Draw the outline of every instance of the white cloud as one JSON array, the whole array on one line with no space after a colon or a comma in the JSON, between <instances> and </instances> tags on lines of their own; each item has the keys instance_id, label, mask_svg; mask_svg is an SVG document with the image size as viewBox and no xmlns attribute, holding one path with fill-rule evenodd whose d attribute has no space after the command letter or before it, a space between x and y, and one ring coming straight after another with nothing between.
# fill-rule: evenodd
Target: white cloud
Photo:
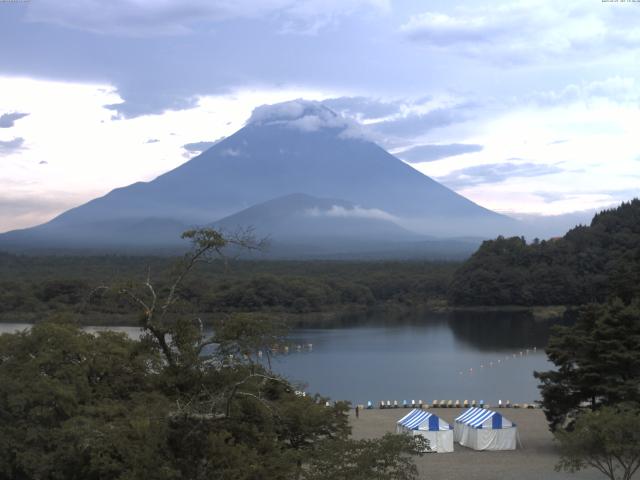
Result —
<instances>
[{"instance_id":1,"label":"white cloud","mask_svg":"<svg viewBox=\"0 0 640 480\"><path fill-rule=\"evenodd\" d=\"M241 151L239 149L227 148L228 149L224 149L221 153L222 156L227 156L236 157L241 155Z\"/></svg>"},{"instance_id":2,"label":"white cloud","mask_svg":"<svg viewBox=\"0 0 640 480\"><path fill-rule=\"evenodd\" d=\"M259 19L269 16L280 20L283 25L283 31L298 32L314 32L341 16L370 10L387 11L390 7L390 0L183 0L179 1L167 0L122 0L114 1L92 0L69 0L62 2L54 0L39 0L29 5L29 19L33 21L52 23L68 27L100 33L140 36L179 35L188 33L204 22L217 22L236 19Z\"/></svg>"},{"instance_id":3,"label":"white cloud","mask_svg":"<svg viewBox=\"0 0 640 480\"><path fill-rule=\"evenodd\" d=\"M305 213L310 216L316 216L356 218L381 219L395 222L399 220L399 218L387 212L380 209L371 208L365 208L358 206L356 206L349 208L339 205L332 205L330 209L326 210L322 210L318 208L308 209Z\"/></svg>"},{"instance_id":4,"label":"white cloud","mask_svg":"<svg viewBox=\"0 0 640 480\"><path fill-rule=\"evenodd\" d=\"M335 129L342 130L341 134L347 137L359 137L363 136L362 130L357 122L342 116L325 106L321 102L298 99L276 104L258 106L253 112L247 123L259 125L281 125L307 132L313 132L322 129Z\"/></svg>"},{"instance_id":5,"label":"white cloud","mask_svg":"<svg viewBox=\"0 0 640 480\"><path fill-rule=\"evenodd\" d=\"M577 102L590 103L602 100L623 104L640 105L640 83L635 78L629 77L614 76L605 79L579 83L571 84L557 90L548 90L535 92L521 99L523 103L530 102L551 106L563 104L569 104Z\"/></svg>"},{"instance_id":6,"label":"white cloud","mask_svg":"<svg viewBox=\"0 0 640 480\"><path fill-rule=\"evenodd\" d=\"M627 54L640 48L640 8L631 2L625 3L588 2L577 0L567 0L560 2L543 0L513 1L505 4L494 3L480 7L459 7L448 13L428 11L413 16L401 27L401 31L413 40L435 49L500 64L514 64L556 61L585 62L607 59L613 54Z\"/></svg>"}]
</instances>

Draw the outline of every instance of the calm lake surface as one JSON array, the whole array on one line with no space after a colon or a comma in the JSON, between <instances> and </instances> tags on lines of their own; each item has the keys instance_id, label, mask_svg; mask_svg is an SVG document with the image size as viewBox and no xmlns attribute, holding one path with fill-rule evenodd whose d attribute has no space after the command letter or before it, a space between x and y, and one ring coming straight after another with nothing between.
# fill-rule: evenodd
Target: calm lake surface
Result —
<instances>
[{"instance_id":1,"label":"calm lake surface","mask_svg":"<svg viewBox=\"0 0 640 480\"><path fill-rule=\"evenodd\" d=\"M535 321L530 315L514 313L491 313L466 312L450 314L414 314L396 318L379 316L342 319L341 324L317 328L302 328L292 331L289 340L289 353L275 356L273 368L310 393L319 392L334 399L362 403L370 400L377 404L381 400L422 400L429 403L435 400L481 400L494 405L498 400L522 403L539 399L537 382L533 377L533 371L551 369L544 352L552 322ZM10 332L29 327L25 324L0 324L0 332ZM139 331L136 327L110 327L136 337ZM88 327L94 332L104 327Z\"/></svg>"},{"instance_id":2,"label":"calm lake surface","mask_svg":"<svg viewBox=\"0 0 640 480\"><path fill-rule=\"evenodd\" d=\"M371 400L376 404L381 400L421 400L431 402L435 400L481 400L494 405L498 400L522 403L529 403L540 398L533 371L552 369L544 352L552 322L535 321L530 315L507 313L474 313L466 312L446 315L426 314L387 321L375 318L339 328L301 329L294 331L291 337L290 354L277 357L274 368L294 382L298 381L307 385L304 389L308 392L320 392L334 399L345 399L357 404ZM304 345L312 343L312 351L302 348L299 353L295 348L296 344Z\"/></svg>"}]
</instances>

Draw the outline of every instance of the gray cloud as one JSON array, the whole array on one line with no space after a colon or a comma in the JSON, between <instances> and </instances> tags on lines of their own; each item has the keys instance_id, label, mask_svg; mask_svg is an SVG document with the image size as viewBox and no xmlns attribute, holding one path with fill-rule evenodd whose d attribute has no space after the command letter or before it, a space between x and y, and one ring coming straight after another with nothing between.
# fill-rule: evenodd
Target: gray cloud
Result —
<instances>
[{"instance_id":1,"label":"gray cloud","mask_svg":"<svg viewBox=\"0 0 640 480\"><path fill-rule=\"evenodd\" d=\"M499 163L482 165L456 170L445 176L437 177L437 180L451 188L461 188L475 185L501 182L510 178L519 177L534 177L563 172L563 170L557 166L531 163L532 162L520 163L504 162L506 163Z\"/></svg>"},{"instance_id":2,"label":"gray cloud","mask_svg":"<svg viewBox=\"0 0 640 480\"><path fill-rule=\"evenodd\" d=\"M233 1L186 0L182 2L160 2L124 0L113 3L91 0L68 3L51 0L39 0L24 7L16 7L0 16L0 35L13 41L0 43L3 73L52 80L110 84L124 101L107 105L118 119L195 107L201 96L233 94L239 90L285 89L294 87L344 91L399 91L393 81L384 89L377 88L386 76L414 85L418 73L404 70L427 70L416 61L390 67L382 57L361 55L371 49L370 34L375 33L394 40L395 46L385 42L376 52L382 56L385 49L397 56L395 47L401 41L389 27L379 29L380 11L385 11L386 0L300 0L249 0ZM329 23L313 35L297 35L294 41L282 28L293 16L317 26L317 19L329 18ZM232 11L229 15L201 15L201 9L211 11L218 7ZM419 88L402 89L409 94L425 89L436 81L427 82L423 77ZM144 35L183 30L184 34L148 37ZM131 32L131 36L123 37L118 28ZM340 70L339 80L336 76L337 64ZM249 13L240 15L242 7ZM175 28L176 23L188 28Z\"/></svg>"},{"instance_id":3,"label":"gray cloud","mask_svg":"<svg viewBox=\"0 0 640 480\"><path fill-rule=\"evenodd\" d=\"M345 96L311 103L329 108L339 114L336 118L344 118L345 124L349 124L354 136L367 138L376 142L386 148L407 148L407 144L415 144L414 139L435 129L470 120L476 117L481 109L481 104L460 100L459 103L444 107L428 109L428 103L437 100L433 97L422 96L415 98L404 98L388 100L358 96L349 98Z\"/></svg>"},{"instance_id":4,"label":"gray cloud","mask_svg":"<svg viewBox=\"0 0 640 480\"><path fill-rule=\"evenodd\" d=\"M210 148L217 143L219 140L215 141L203 141L184 144L183 147L184 149L190 152L196 153L200 153Z\"/></svg>"},{"instance_id":5,"label":"gray cloud","mask_svg":"<svg viewBox=\"0 0 640 480\"><path fill-rule=\"evenodd\" d=\"M451 53L500 64L538 63L551 61L590 62L597 57L606 57L619 52L624 53L640 47L640 36L637 29L640 12L638 8L620 8L616 5L586 4L577 0L570 0L563 2L516 2L468 7L459 7L450 12L430 11L414 15L400 29L411 40L438 50L446 50Z\"/></svg>"},{"instance_id":6,"label":"gray cloud","mask_svg":"<svg viewBox=\"0 0 640 480\"><path fill-rule=\"evenodd\" d=\"M158 143L160 140L156 138L151 138L145 141L146 144Z\"/></svg>"},{"instance_id":7,"label":"gray cloud","mask_svg":"<svg viewBox=\"0 0 640 480\"><path fill-rule=\"evenodd\" d=\"M559 201L567 199L570 195L566 193L555 192L539 191L531 192L535 195L543 199L547 203Z\"/></svg>"},{"instance_id":8,"label":"gray cloud","mask_svg":"<svg viewBox=\"0 0 640 480\"><path fill-rule=\"evenodd\" d=\"M185 0L178 2L163 2L127 0L119 0L116 4L97 0L85 0L81 2L62 3L54 0L40 0L29 7L28 17L31 21L44 22L102 34L133 36L146 36L183 35L195 31L205 22L218 22L236 19L257 19L267 16L272 16L281 20L281 32L312 33L323 27L332 23L338 17L374 7L384 10L388 8L388 2L384 0L342 0L338 2L327 2L323 0L301 0L293 2L289 0L235 0L231 1Z\"/></svg>"},{"instance_id":9,"label":"gray cloud","mask_svg":"<svg viewBox=\"0 0 640 480\"><path fill-rule=\"evenodd\" d=\"M13 112L9 112L11 113L6 113L0 116L0 128L9 128L14 126L15 121L20 119L29 115L29 113Z\"/></svg>"},{"instance_id":10,"label":"gray cloud","mask_svg":"<svg viewBox=\"0 0 640 480\"><path fill-rule=\"evenodd\" d=\"M0 141L0 155L8 155L19 151L23 149L24 138L18 137L14 138L14 139L6 141Z\"/></svg>"},{"instance_id":11,"label":"gray cloud","mask_svg":"<svg viewBox=\"0 0 640 480\"><path fill-rule=\"evenodd\" d=\"M390 135L405 138L412 138L419 135L424 134L432 130L453 124L463 122L473 118L474 110L478 107L470 102L449 107L438 108L423 114L419 113L409 114L403 117L388 120L373 124L369 127L374 131L384 135Z\"/></svg>"},{"instance_id":12,"label":"gray cloud","mask_svg":"<svg viewBox=\"0 0 640 480\"><path fill-rule=\"evenodd\" d=\"M456 144L432 145L422 145L414 147L396 154L396 156L410 163L430 162L444 158L469 153L479 152L483 149L483 145L469 144Z\"/></svg>"},{"instance_id":13,"label":"gray cloud","mask_svg":"<svg viewBox=\"0 0 640 480\"><path fill-rule=\"evenodd\" d=\"M532 72L516 68L501 71L501 82L495 82L494 60L513 57L512 63L536 61L539 50L549 57L557 47L566 59L592 57L572 54L578 51L627 52L628 58L607 59L607 71L628 71L633 61L634 30L640 9L631 6L594 4L585 7L583 2L534 2L537 6L476 8L473 0L460 0L458 10L445 1L432 19L415 15L427 2L393 3L382 0L223 0L187 0L176 2L82 0L71 2L41 0L6 10L0 17L0 34L11 41L0 42L3 73L62 81L101 82L114 86L124 102L109 106L117 118L131 118L140 115L194 107L202 95L230 94L243 89L284 89L295 87L326 91L354 92L357 98L368 95L393 97L399 91L411 98L435 92L458 92L483 102L488 98L517 98L519 103L532 88L553 88L601 74L600 68L577 72L574 65L555 64L548 75L544 61L537 64ZM393 111L396 102L375 102L351 107L336 100L329 106L343 115L358 111L366 119ZM294 42L287 31L305 30L305 22L315 35L297 35ZM572 28L575 21L584 22L593 20L594 28ZM610 41L615 30L624 33L620 44ZM405 35L397 35L396 26L405 22ZM436 38L420 39L428 31ZM389 12L383 16L365 13L385 11Z\"/></svg>"},{"instance_id":14,"label":"gray cloud","mask_svg":"<svg viewBox=\"0 0 640 480\"><path fill-rule=\"evenodd\" d=\"M133 86L128 81L120 85L118 90L120 95L126 100L120 103L104 105L104 107L114 112L113 120L132 118L148 114L160 114L168 110L183 110L196 107L198 102L196 96L192 95L168 94L165 92L146 89Z\"/></svg>"}]
</instances>

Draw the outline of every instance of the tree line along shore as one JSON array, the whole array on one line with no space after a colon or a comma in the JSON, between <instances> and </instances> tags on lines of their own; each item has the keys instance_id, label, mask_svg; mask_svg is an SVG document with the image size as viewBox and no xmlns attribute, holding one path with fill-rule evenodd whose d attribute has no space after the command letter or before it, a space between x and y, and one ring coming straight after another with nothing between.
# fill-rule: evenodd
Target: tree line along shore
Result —
<instances>
[{"instance_id":1,"label":"tree line along shore","mask_svg":"<svg viewBox=\"0 0 640 480\"><path fill-rule=\"evenodd\" d=\"M640 294L640 200L633 201L597 214L589 226L578 226L561 238L528 242L521 237L503 238L487 241L465 262L440 261L263 261L239 260L227 265L221 260L200 269L180 287L182 310L206 313L250 312L288 314L296 318L318 319L376 309L397 310L419 308L441 311L456 309L515 309L532 308L535 317L546 318L563 315L565 306L577 306L618 297L627 303ZM30 256L0 253L0 321L34 321L54 312L81 313L83 319L97 323L130 323L130 309L120 296L109 294L124 284L138 281L148 274L157 279L159 288L167 288L161 280L170 276L176 257L100 255L89 256L67 255Z\"/></svg>"}]
</instances>

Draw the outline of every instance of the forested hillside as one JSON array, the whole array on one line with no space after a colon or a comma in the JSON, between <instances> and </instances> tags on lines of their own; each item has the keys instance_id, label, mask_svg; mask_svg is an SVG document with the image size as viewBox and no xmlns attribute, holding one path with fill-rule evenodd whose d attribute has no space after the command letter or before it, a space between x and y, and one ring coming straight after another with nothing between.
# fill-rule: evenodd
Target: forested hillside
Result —
<instances>
[{"instance_id":1,"label":"forested hillside","mask_svg":"<svg viewBox=\"0 0 640 480\"><path fill-rule=\"evenodd\" d=\"M232 312L285 312L289 313L338 312L354 308L360 309L386 305L419 306L431 301L444 302L448 285L458 264L442 262L412 262L266 261L234 261L226 267L219 262L204 265L180 286L181 309L203 313ZM0 254L0 321L38 321L54 313L82 314L83 321L106 323L137 322L128 302L116 293L122 285L143 283L148 271L160 290L169 288L162 280L169 277L177 259L165 257L133 257L110 255L88 257L74 256L58 256L38 257Z\"/></svg>"},{"instance_id":2,"label":"forested hillside","mask_svg":"<svg viewBox=\"0 0 640 480\"><path fill-rule=\"evenodd\" d=\"M509 238L499 237L495 240L484 242L477 252L457 270L449 289L449 302L456 305L576 305L592 302L600 302L612 297L619 297L626 302L640 294L640 200L635 199L614 209L603 211L595 215L589 226L579 226L569 231L564 237L545 241L535 240L528 245L524 238L515 237Z\"/></svg>"}]
</instances>

